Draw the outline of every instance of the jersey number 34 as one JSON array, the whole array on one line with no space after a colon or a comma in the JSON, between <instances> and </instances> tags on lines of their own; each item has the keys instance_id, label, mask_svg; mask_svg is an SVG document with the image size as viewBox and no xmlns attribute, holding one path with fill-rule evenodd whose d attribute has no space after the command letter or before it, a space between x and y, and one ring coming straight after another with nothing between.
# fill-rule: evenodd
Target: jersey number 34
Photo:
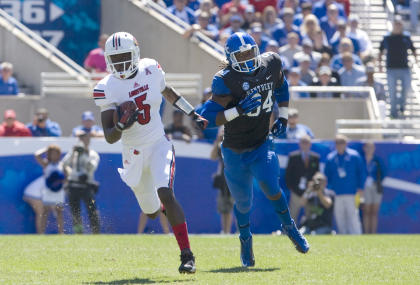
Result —
<instances>
[{"instance_id":1,"label":"jersey number 34","mask_svg":"<svg viewBox=\"0 0 420 285\"><path fill-rule=\"evenodd\" d=\"M272 90L269 90L266 98L262 105L262 109L267 113L271 112L273 104L272 97ZM247 116L254 117L259 116L261 112L261 106L259 106L252 112L247 114ZM257 93L253 96L257 96L260 95L261 97L263 96L258 93Z\"/></svg>"},{"instance_id":2,"label":"jersey number 34","mask_svg":"<svg viewBox=\"0 0 420 285\"><path fill-rule=\"evenodd\" d=\"M139 96L134 99L137 106L139 110L138 120L139 124L144 125L150 122L150 110L151 108L149 104L144 104L144 102L147 96L147 93L144 94Z\"/></svg>"}]
</instances>

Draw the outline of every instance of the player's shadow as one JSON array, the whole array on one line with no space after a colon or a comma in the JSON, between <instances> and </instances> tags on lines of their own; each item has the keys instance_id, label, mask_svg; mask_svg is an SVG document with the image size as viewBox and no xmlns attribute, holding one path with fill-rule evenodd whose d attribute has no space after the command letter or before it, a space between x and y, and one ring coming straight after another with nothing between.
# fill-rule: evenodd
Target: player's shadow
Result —
<instances>
[{"instance_id":1,"label":"player's shadow","mask_svg":"<svg viewBox=\"0 0 420 285\"><path fill-rule=\"evenodd\" d=\"M134 278L132 279L127 279L108 281L87 282L83 284L87 284L106 285L110 285L131 284L157 284L170 283L170 284L174 283L192 281L195 279L188 279L168 280L154 280L147 278Z\"/></svg>"},{"instance_id":2,"label":"player's shadow","mask_svg":"<svg viewBox=\"0 0 420 285\"><path fill-rule=\"evenodd\" d=\"M249 268L237 266L237 267L215 269L207 271L207 272L214 273L230 273L249 272L270 272L280 270L280 268Z\"/></svg>"}]
</instances>

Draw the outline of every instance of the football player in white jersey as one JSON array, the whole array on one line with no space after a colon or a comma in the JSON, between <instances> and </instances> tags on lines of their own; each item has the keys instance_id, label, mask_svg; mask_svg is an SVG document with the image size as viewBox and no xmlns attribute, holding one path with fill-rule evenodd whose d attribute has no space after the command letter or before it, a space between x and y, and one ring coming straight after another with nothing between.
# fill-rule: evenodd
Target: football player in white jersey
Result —
<instances>
[{"instance_id":1,"label":"football player in white jersey","mask_svg":"<svg viewBox=\"0 0 420 285\"><path fill-rule=\"evenodd\" d=\"M118 170L122 179L133 191L143 212L152 218L157 217L163 206L181 251L181 264L179 268L179 273L195 273L195 260L190 248L185 217L182 208L175 198L173 190L173 183L175 171L175 163L174 150L171 142L165 137L164 128L160 117L159 110L163 95L169 102L189 116L203 129L207 126L207 121L195 112L193 107L171 87L166 85L164 72L159 64L155 60L146 58L140 59L140 50L136 39L130 34L126 32L118 32L109 37L105 45L105 57L108 70L110 74L100 81L95 88L93 96L96 104L101 108L101 118L105 136L107 142L112 144L121 139L123 147L123 168Z\"/></svg>"}]
</instances>

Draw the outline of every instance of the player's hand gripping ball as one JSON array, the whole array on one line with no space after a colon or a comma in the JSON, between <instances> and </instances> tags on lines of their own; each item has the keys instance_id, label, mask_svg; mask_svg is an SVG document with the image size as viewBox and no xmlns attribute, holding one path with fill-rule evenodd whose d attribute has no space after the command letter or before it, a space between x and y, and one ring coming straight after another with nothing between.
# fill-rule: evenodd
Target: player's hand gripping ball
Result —
<instances>
[{"instance_id":1,"label":"player's hand gripping ball","mask_svg":"<svg viewBox=\"0 0 420 285\"><path fill-rule=\"evenodd\" d=\"M117 107L117 109L114 113L114 123L117 129L121 130L119 131L125 130L131 127L137 119L138 113L139 111L136 105L133 101L126 101Z\"/></svg>"},{"instance_id":2,"label":"player's hand gripping ball","mask_svg":"<svg viewBox=\"0 0 420 285\"><path fill-rule=\"evenodd\" d=\"M287 124L288 123L287 119L279 117L274 123L271 129L271 133L276 137L278 137L282 135L286 132Z\"/></svg>"}]
</instances>

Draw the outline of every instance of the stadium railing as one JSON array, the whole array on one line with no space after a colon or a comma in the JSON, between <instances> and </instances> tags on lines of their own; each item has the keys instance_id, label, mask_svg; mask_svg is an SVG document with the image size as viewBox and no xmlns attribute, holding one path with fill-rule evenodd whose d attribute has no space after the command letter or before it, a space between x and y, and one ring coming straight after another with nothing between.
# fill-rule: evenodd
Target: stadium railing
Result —
<instances>
[{"instance_id":1,"label":"stadium railing","mask_svg":"<svg viewBox=\"0 0 420 285\"><path fill-rule=\"evenodd\" d=\"M107 74L102 73L88 73L88 80L85 82L81 82L73 75L62 72L41 72L41 96L71 96L90 97L93 89L98 81ZM190 97L201 98L203 82L202 84L202 74L176 73L166 73L166 80L167 84L176 88L183 96Z\"/></svg>"},{"instance_id":2,"label":"stadium railing","mask_svg":"<svg viewBox=\"0 0 420 285\"><path fill-rule=\"evenodd\" d=\"M135 5L147 9L149 13L156 13L168 19L179 27L184 31L185 31L191 28L191 25L190 25L179 18L172 14L166 9L162 7L154 2L150 0L128 0ZM202 42L208 47L220 54L224 56L224 51L223 47L202 33L200 32L195 32L190 40L197 43Z\"/></svg>"},{"instance_id":3,"label":"stadium railing","mask_svg":"<svg viewBox=\"0 0 420 285\"><path fill-rule=\"evenodd\" d=\"M26 27L16 19L8 14L2 9L0 9L0 21L3 20L3 26L7 27L15 35L25 42L29 45L33 44L25 39L24 35L34 41L39 45L45 49L48 53L44 52L44 56L62 68L62 69L82 82L86 82L86 78L89 78L89 73L83 68L59 50L54 46L45 40L40 36Z\"/></svg>"},{"instance_id":4,"label":"stadium railing","mask_svg":"<svg viewBox=\"0 0 420 285\"><path fill-rule=\"evenodd\" d=\"M395 140L416 139L420 139L420 120L364 120L344 119L336 120L336 130L337 134L342 134L354 139L368 138Z\"/></svg>"},{"instance_id":5,"label":"stadium railing","mask_svg":"<svg viewBox=\"0 0 420 285\"><path fill-rule=\"evenodd\" d=\"M375 92L373 88L368 86L291 86L290 90L292 94L301 92L310 93L346 93L355 94L360 93L368 95L363 96L358 96L358 98L362 97L367 98L369 103L368 108L369 118L376 119L380 119L380 114L379 107ZM343 100L345 103L345 99L340 99Z\"/></svg>"}]
</instances>

